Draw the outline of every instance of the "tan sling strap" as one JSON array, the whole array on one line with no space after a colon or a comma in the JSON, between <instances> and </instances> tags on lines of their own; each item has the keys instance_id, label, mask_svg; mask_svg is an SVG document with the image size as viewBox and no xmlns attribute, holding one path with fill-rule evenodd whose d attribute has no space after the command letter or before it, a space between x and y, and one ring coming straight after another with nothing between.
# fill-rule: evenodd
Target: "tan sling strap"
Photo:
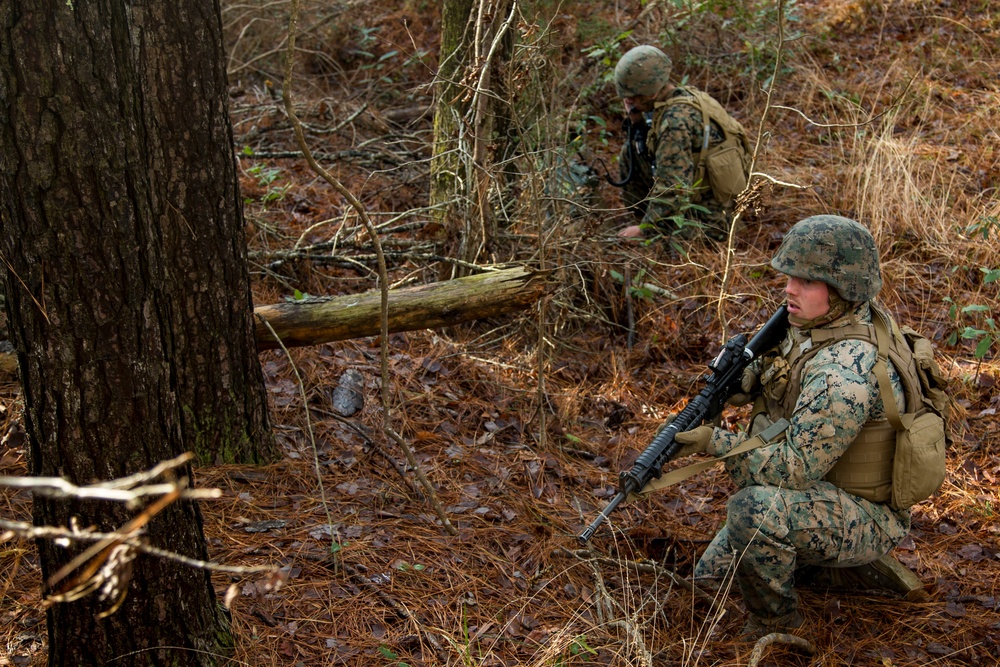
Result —
<instances>
[{"instance_id":1,"label":"tan sling strap","mask_svg":"<svg viewBox=\"0 0 1000 667\"><path fill-rule=\"evenodd\" d=\"M746 440L725 455L696 463L665 473L658 478L651 480L639 493L631 495L626 502L646 497L656 491L673 485L711 468L717 463L729 458L755 449L770 443L786 431L790 423L785 419L780 419L757 435Z\"/></svg>"}]
</instances>

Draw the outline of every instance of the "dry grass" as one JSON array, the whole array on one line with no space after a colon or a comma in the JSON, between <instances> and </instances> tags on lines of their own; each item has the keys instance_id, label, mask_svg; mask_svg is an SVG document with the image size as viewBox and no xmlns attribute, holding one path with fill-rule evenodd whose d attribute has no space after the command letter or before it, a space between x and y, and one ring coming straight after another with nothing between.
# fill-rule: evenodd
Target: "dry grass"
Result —
<instances>
[{"instance_id":1,"label":"dry grass","mask_svg":"<svg viewBox=\"0 0 1000 667\"><path fill-rule=\"evenodd\" d=\"M545 189L561 159L552 155L577 108L602 115L613 130L617 108L606 87L580 94L602 72L579 61L579 44L560 44L597 20L619 30L634 17L587 7L553 18L546 57L557 60L529 71L563 79L533 82L546 91L546 114L530 116L538 147L503 201L510 219L494 249L497 260L543 262L560 280L542 311L509 320L390 336L393 426L406 437L461 534L445 535L399 452L384 442L378 394L378 344L368 340L261 354L275 428L287 456L263 468L216 467L199 470L198 485L222 488L224 499L204 505L212 558L226 564L284 567L288 580L275 591L259 580L215 578L220 595L236 584L232 615L240 665L743 665L749 656L730 641L742 621L738 593L710 605L672 582L670 572L684 577L722 521L731 483L720 470L704 474L654 498L619 510L582 554L574 538L608 500L618 472L645 447L658 421L699 389L698 378L725 334L757 327L780 299L780 280L766 267L785 229L803 216L829 212L850 215L870 225L884 254L884 300L902 319L936 337L959 406L947 483L937 496L914 509L913 534L895 553L925 581L932 601L916 605L872 596L802 591L803 609L819 652L810 659L773 647L763 665L995 665L1000 658L1000 525L997 349L977 361L971 343L945 344L953 328L983 321L950 319L948 303L997 305L997 283L983 284L980 267L998 268L1000 226L984 237L968 228L1000 215L996 72L999 17L972 2L949 8L920 2L867 3L814 2L802 7L801 31L778 79L758 169L806 189L769 188L732 247L728 283L721 248L696 245L680 256L663 247L619 243L612 235L626 219L609 187L599 187L589 211L575 217L561 195ZM395 48L405 55L434 51L435 16L412 1L376 9L372 3L316 3L303 45L301 115L324 152L340 153L336 175L359 195L379 223L426 204L428 121L393 124L387 111L429 103L428 70L389 57L390 72L365 67ZM297 161L259 156L293 148L292 137L267 82L277 80L284 4L227 6L237 141L258 153L242 159L257 303L276 302L296 289L315 295L369 290L375 284L355 217ZM8 540L0 549L0 664L43 664L44 642L35 551L29 545ZM711 36L723 30L720 20L696 14L672 37L691 53L689 74L698 86L727 96L749 126L763 114L764 95L735 71L704 66L729 60ZM383 243L401 253L391 263L394 284L435 280L443 267L422 255L430 247L429 217L422 209L392 222ZM343 421L331 412L330 390L349 367L365 376L367 405L362 414ZM339 244L326 258L270 264L267 253L324 241L336 235ZM24 473L23 446L13 438L0 448L0 474ZM652 2L635 33L644 40L675 16ZM0 385L5 434L19 422L17 387ZM3 517L29 517L26 494L1 491ZM604 146L591 134L585 156L611 158L619 138ZM629 294L615 275L656 290ZM364 34L376 35L369 57L358 52ZM280 170L270 184L255 167ZM321 462L322 493L313 460ZM722 47L742 43L728 34Z\"/></svg>"}]
</instances>

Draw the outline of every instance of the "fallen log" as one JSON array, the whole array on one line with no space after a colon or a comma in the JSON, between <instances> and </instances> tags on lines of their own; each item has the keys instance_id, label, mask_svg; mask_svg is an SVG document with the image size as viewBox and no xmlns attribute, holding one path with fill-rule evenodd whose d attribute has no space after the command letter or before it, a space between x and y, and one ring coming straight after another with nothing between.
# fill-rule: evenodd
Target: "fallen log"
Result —
<instances>
[{"instance_id":1,"label":"fallen log","mask_svg":"<svg viewBox=\"0 0 1000 667\"><path fill-rule=\"evenodd\" d=\"M388 331L392 333L448 326L522 310L537 302L544 294L550 273L517 267L488 272L427 285L390 290L388 310ZM280 347L274 335L287 347L305 346L380 334L381 295L375 290L363 293L329 298L308 297L299 301L260 306L254 308L258 349L262 351ZM16 374L17 363L12 347L0 345L0 377Z\"/></svg>"},{"instance_id":2,"label":"fallen log","mask_svg":"<svg viewBox=\"0 0 1000 667\"><path fill-rule=\"evenodd\" d=\"M526 308L539 300L544 293L549 272L533 271L519 267L483 273L437 283L389 291L388 328L390 333L442 327L505 314ZM375 290L359 294L316 300L311 299L257 307L254 312L257 317L256 339L260 351L279 347L275 334L286 347L304 346L376 335L380 332L381 295Z\"/></svg>"}]
</instances>

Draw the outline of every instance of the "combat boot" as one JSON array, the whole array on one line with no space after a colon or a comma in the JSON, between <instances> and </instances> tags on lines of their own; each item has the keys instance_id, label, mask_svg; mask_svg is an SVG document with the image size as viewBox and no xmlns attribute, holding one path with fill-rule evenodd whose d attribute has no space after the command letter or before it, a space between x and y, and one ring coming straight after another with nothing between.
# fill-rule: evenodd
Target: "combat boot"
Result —
<instances>
[{"instance_id":1,"label":"combat boot","mask_svg":"<svg viewBox=\"0 0 1000 667\"><path fill-rule=\"evenodd\" d=\"M866 584L869 589L878 590L887 590L898 594L910 601L916 602L925 601L929 598L919 578L912 571L888 553L875 561L864 565L848 568L849 574Z\"/></svg>"},{"instance_id":2,"label":"combat boot","mask_svg":"<svg viewBox=\"0 0 1000 667\"><path fill-rule=\"evenodd\" d=\"M796 573L796 581L811 587L843 590L886 591L899 595L908 601L917 602L926 601L929 597L923 587L922 583L915 574L891 555L887 554L872 562L864 565L844 568L816 567L807 567Z\"/></svg>"}]
</instances>

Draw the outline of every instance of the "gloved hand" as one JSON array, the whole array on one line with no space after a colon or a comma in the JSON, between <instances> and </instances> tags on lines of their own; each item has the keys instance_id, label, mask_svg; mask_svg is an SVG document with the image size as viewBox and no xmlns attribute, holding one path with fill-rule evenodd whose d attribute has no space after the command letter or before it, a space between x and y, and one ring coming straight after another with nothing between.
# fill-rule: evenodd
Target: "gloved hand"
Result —
<instances>
[{"instance_id":1,"label":"gloved hand","mask_svg":"<svg viewBox=\"0 0 1000 667\"><path fill-rule=\"evenodd\" d=\"M677 458L687 456L698 453L703 453L706 451L714 431L714 427L705 425L691 430L678 433L675 436L675 441L683 445L677 454Z\"/></svg>"},{"instance_id":2,"label":"gloved hand","mask_svg":"<svg viewBox=\"0 0 1000 667\"><path fill-rule=\"evenodd\" d=\"M660 434L664 428L671 424L676 417L676 414L669 414L665 419L656 429L653 436L654 438Z\"/></svg>"},{"instance_id":3,"label":"gloved hand","mask_svg":"<svg viewBox=\"0 0 1000 667\"><path fill-rule=\"evenodd\" d=\"M727 404L735 407L740 407L748 404L754 401L755 390L758 386L759 378L757 373L752 366L748 366L742 373L740 386L742 391L732 395L726 401Z\"/></svg>"}]
</instances>

